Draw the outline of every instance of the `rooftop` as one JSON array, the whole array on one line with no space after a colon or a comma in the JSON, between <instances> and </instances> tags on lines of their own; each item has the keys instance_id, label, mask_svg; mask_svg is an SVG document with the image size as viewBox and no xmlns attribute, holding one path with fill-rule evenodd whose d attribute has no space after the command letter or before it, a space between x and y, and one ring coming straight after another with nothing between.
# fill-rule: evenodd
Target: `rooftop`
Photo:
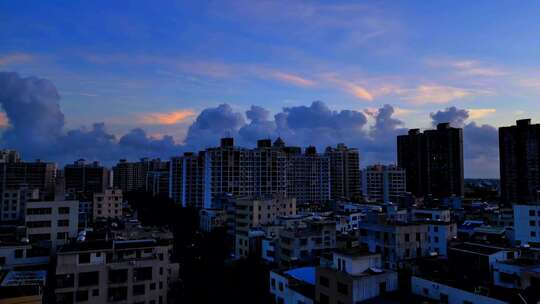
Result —
<instances>
[{"instance_id":1,"label":"rooftop","mask_svg":"<svg viewBox=\"0 0 540 304\"><path fill-rule=\"evenodd\" d=\"M482 255L491 255L497 253L501 251L510 250L501 247L491 246L479 244L471 243L463 243L452 246L449 250L453 250L466 251Z\"/></svg>"}]
</instances>

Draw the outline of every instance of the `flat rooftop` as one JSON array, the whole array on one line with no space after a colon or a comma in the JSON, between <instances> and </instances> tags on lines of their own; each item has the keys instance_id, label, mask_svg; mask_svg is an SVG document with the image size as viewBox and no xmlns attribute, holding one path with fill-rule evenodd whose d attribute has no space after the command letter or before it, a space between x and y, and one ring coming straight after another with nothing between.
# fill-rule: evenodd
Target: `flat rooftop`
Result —
<instances>
[{"instance_id":1,"label":"flat rooftop","mask_svg":"<svg viewBox=\"0 0 540 304\"><path fill-rule=\"evenodd\" d=\"M509 250L501 247L491 246L479 244L471 243L461 243L450 247L450 250L453 250L466 251L482 255L491 255L500 252L500 251Z\"/></svg>"}]
</instances>

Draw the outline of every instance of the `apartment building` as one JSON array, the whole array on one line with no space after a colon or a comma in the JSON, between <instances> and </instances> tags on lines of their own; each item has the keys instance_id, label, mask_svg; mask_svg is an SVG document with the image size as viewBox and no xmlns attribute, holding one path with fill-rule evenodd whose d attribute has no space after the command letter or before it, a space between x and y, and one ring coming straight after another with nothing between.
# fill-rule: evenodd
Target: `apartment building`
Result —
<instances>
[{"instance_id":1,"label":"apartment building","mask_svg":"<svg viewBox=\"0 0 540 304\"><path fill-rule=\"evenodd\" d=\"M318 154L315 147L308 147L302 155L300 148L296 149L292 149L287 153L288 157L287 184L288 182L287 195L296 198L298 205L317 203L325 203L329 201L331 197L330 156Z\"/></svg>"},{"instance_id":2,"label":"apartment building","mask_svg":"<svg viewBox=\"0 0 540 304\"><path fill-rule=\"evenodd\" d=\"M8 222L23 221L25 214L26 202L32 200L39 200L39 189L29 189L23 186L17 189L7 189L2 192L0 199L0 222Z\"/></svg>"},{"instance_id":3,"label":"apartment building","mask_svg":"<svg viewBox=\"0 0 540 304\"><path fill-rule=\"evenodd\" d=\"M34 243L46 244L50 246L54 249L61 245L65 244L71 239L77 237L78 229L78 219L79 201L31 201L27 202L25 220L27 231L27 236L31 244Z\"/></svg>"},{"instance_id":4,"label":"apartment building","mask_svg":"<svg viewBox=\"0 0 540 304\"><path fill-rule=\"evenodd\" d=\"M39 189L41 199L48 199L54 197L55 185L55 181L57 170L55 163L49 163L38 160L34 162L12 161L14 162L0 162L0 192L7 190L18 189L22 187L25 187L29 189Z\"/></svg>"},{"instance_id":5,"label":"apartment building","mask_svg":"<svg viewBox=\"0 0 540 304\"><path fill-rule=\"evenodd\" d=\"M331 199L357 199L360 195L360 159L358 150L353 148L348 148L345 144L341 143L334 147L327 147L323 155L328 156L330 165L331 195Z\"/></svg>"},{"instance_id":6,"label":"apartment building","mask_svg":"<svg viewBox=\"0 0 540 304\"><path fill-rule=\"evenodd\" d=\"M394 165L373 165L365 168L362 172L362 195L369 201L380 203L398 203L400 197L406 193L406 175L405 170Z\"/></svg>"},{"instance_id":7,"label":"apartment building","mask_svg":"<svg viewBox=\"0 0 540 304\"><path fill-rule=\"evenodd\" d=\"M122 190L118 189L108 188L104 192L100 193L95 193L93 197L93 212L92 212L94 220L98 218L122 218L122 209L123 197Z\"/></svg>"},{"instance_id":8,"label":"apartment building","mask_svg":"<svg viewBox=\"0 0 540 304\"><path fill-rule=\"evenodd\" d=\"M314 261L323 253L329 250L336 248L336 221L331 218L308 218L294 223L279 231L276 250L279 263L286 265L292 265L297 263Z\"/></svg>"},{"instance_id":9,"label":"apartment building","mask_svg":"<svg viewBox=\"0 0 540 304\"><path fill-rule=\"evenodd\" d=\"M540 203L533 203L529 204L515 204L512 206L513 210L514 228L514 239L517 245L523 245L532 243L536 244L540 243Z\"/></svg>"},{"instance_id":10,"label":"apartment building","mask_svg":"<svg viewBox=\"0 0 540 304\"><path fill-rule=\"evenodd\" d=\"M138 190L144 190L146 187L147 173L151 171L159 171L168 169L169 163L156 159L141 158L139 162L129 162L124 159L120 160L113 168L113 186L120 189L125 193Z\"/></svg>"},{"instance_id":11,"label":"apartment building","mask_svg":"<svg viewBox=\"0 0 540 304\"><path fill-rule=\"evenodd\" d=\"M428 225L420 223L390 222L384 220L377 222L368 221L360 223L360 235L359 242L368 248L370 252L376 253L380 253L384 263L384 268L398 269L401 263L411 259L422 257L428 255Z\"/></svg>"},{"instance_id":12,"label":"apartment building","mask_svg":"<svg viewBox=\"0 0 540 304\"><path fill-rule=\"evenodd\" d=\"M143 239L131 240L93 241L73 243L61 248L57 255L56 278L56 303L73 303L77 302L102 303L143 303L154 304L167 303L167 294L176 272L177 264L171 263L170 258L172 247L169 240Z\"/></svg>"},{"instance_id":13,"label":"apartment building","mask_svg":"<svg viewBox=\"0 0 540 304\"><path fill-rule=\"evenodd\" d=\"M94 193L101 193L109 187L109 170L98 163L100 162L94 162L87 164L84 159L79 159L72 164L64 166L64 170L63 175L65 183L65 189L66 193L71 194L75 199L88 201L92 199Z\"/></svg>"},{"instance_id":14,"label":"apartment building","mask_svg":"<svg viewBox=\"0 0 540 304\"><path fill-rule=\"evenodd\" d=\"M332 259L327 265L322 265L316 268L315 299L317 303L337 304L341 303L348 304L353 304L375 298L398 289L398 276L396 272L383 269L381 255L361 250L357 248L351 248L349 249L337 250L333 252Z\"/></svg>"},{"instance_id":15,"label":"apartment building","mask_svg":"<svg viewBox=\"0 0 540 304\"><path fill-rule=\"evenodd\" d=\"M280 216L296 215L296 199L276 196L275 196L264 198L240 198L236 200L234 208L235 230L235 255L237 258L246 257L250 254L250 231L254 228L273 223Z\"/></svg>"}]
</instances>

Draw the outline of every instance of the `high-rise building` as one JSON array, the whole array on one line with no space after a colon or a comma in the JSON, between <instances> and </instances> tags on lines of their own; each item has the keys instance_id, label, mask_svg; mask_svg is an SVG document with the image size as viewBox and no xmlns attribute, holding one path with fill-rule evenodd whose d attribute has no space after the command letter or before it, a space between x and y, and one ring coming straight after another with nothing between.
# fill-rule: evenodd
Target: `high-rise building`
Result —
<instances>
[{"instance_id":1,"label":"high-rise building","mask_svg":"<svg viewBox=\"0 0 540 304\"><path fill-rule=\"evenodd\" d=\"M119 188L125 193L133 191L142 190L146 189L147 176L149 171L165 171L169 169L169 162L158 159L153 159L143 158L138 162L129 162L124 159L120 160L113 168L113 184L115 188Z\"/></svg>"},{"instance_id":2,"label":"high-rise building","mask_svg":"<svg viewBox=\"0 0 540 304\"><path fill-rule=\"evenodd\" d=\"M50 199L54 194L55 189L56 165L57 164L45 162L38 160L34 162L25 162L10 158L15 161L0 162L0 192L17 189L24 187L31 189L39 189L40 197Z\"/></svg>"},{"instance_id":3,"label":"high-rise building","mask_svg":"<svg viewBox=\"0 0 540 304\"><path fill-rule=\"evenodd\" d=\"M463 129L450 127L449 123L439 123L436 130L427 130L422 133L417 129L409 130L408 135L398 136L397 140L398 154L398 166L406 170L407 184L407 190L418 197L430 195L435 198L442 198L454 196L463 196L464 192L463 147Z\"/></svg>"},{"instance_id":4,"label":"high-rise building","mask_svg":"<svg viewBox=\"0 0 540 304\"><path fill-rule=\"evenodd\" d=\"M110 188L101 193L95 193L93 197L93 210L92 212L94 220L98 218L122 218L122 209L123 197L121 189L114 189Z\"/></svg>"},{"instance_id":5,"label":"high-rise building","mask_svg":"<svg viewBox=\"0 0 540 304\"><path fill-rule=\"evenodd\" d=\"M77 199L87 201L91 201L94 193L102 193L109 187L109 170L101 165L97 162L87 164L84 159L79 159L72 164L64 166L65 191Z\"/></svg>"},{"instance_id":6,"label":"high-rise building","mask_svg":"<svg viewBox=\"0 0 540 304\"><path fill-rule=\"evenodd\" d=\"M362 194L366 199L380 203L397 203L399 197L406 192L406 174L405 170L394 165L384 166L386 165L373 165L365 168L362 172Z\"/></svg>"},{"instance_id":7,"label":"high-rise building","mask_svg":"<svg viewBox=\"0 0 540 304\"><path fill-rule=\"evenodd\" d=\"M331 199L352 199L360 197L360 163L358 149L350 148L341 143L334 148L332 147L326 147L325 155L329 157L330 165L331 195Z\"/></svg>"},{"instance_id":8,"label":"high-rise building","mask_svg":"<svg viewBox=\"0 0 540 304\"><path fill-rule=\"evenodd\" d=\"M330 180L330 162L328 156L317 153L315 147L308 147L303 154L299 152L301 149L290 149L288 156L287 184L288 182L287 196L296 198L298 205L313 203L324 203L330 200L331 187Z\"/></svg>"},{"instance_id":9,"label":"high-rise building","mask_svg":"<svg viewBox=\"0 0 540 304\"><path fill-rule=\"evenodd\" d=\"M540 124L532 124L530 119L518 120L515 126L499 128L500 171L501 185L501 201L506 204L519 203L527 203L539 201L540 197L539 193L540 189Z\"/></svg>"},{"instance_id":10,"label":"high-rise building","mask_svg":"<svg viewBox=\"0 0 540 304\"><path fill-rule=\"evenodd\" d=\"M2 149L4 150L0 150L0 163L10 163L19 162L21 161L21 157L17 150Z\"/></svg>"}]
</instances>

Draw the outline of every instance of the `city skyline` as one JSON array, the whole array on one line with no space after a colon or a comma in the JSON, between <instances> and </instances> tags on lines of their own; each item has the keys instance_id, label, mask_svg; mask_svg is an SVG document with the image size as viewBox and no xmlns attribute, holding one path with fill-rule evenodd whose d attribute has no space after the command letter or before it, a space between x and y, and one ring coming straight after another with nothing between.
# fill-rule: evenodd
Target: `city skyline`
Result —
<instances>
[{"instance_id":1,"label":"city skyline","mask_svg":"<svg viewBox=\"0 0 540 304\"><path fill-rule=\"evenodd\" d=\"M99 3L73 3L54 6L5 1L1 3L0 16L10 25L0 35L0 71L17 72L21 78L34 77L47 79L55 85L60 98L52 101L50 112L44 112L42 117L27 115L19 120L5 109L0 121L4 130L41 119L49 121L46 127L66 139L66 133L76 136L77 147L50 154L52 159L70 162L79 157L115 161L123 152L126 157L151 156L169 157L183 143L196 149L207 147L228 134L252 146L256 139L281 135L292 144L326 146L342 142L361 150L363 163L395 162L394 137L407 128L429 128L444 118L464 128L466 177L498 177L496 128L513 124L516 119L537 117L538 84L540 77L534 71L540 64L535 56L538 47L534 42L537 20L529 17L538 3L520 7L480 1L466 6L449 2L433 6L419 2L397 3L381 1L360 4L342 1L332 3L312 2L288 3L286 12L280 9L282 3L259 1L255 3L240 1L203 4L198 2L161 2L158 6L137 2L104 6ZM279 119L288 115L297 115L278 130ZM326 119L316 125L302 121L322 117ZM99 148L79 144L88 141L103 143ZM22 153L26 157L46 157L35 153ZM456 110L435 115L453 106Z\"/></svg>"}]
</instances>

